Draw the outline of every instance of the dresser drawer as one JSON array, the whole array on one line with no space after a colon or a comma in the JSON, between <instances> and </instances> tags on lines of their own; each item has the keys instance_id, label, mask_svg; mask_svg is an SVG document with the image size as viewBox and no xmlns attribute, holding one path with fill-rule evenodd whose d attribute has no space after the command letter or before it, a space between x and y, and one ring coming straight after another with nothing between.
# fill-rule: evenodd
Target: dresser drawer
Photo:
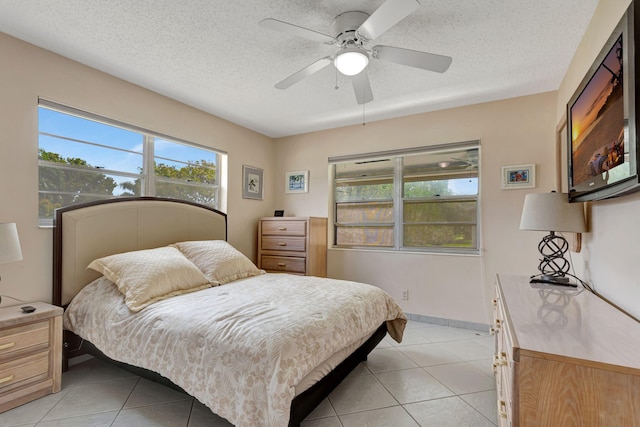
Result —
<instances>
[{"instance_id":1,"label":"dresser drawer","mask_svg":"<svg viewBox=\"0 0 640 427\"><path fill-rule=\"evenodd\" d=\"M18 386L21 386L26 383L44 380L49 376L49 350L45 350L26 357L20 358L6 362L0 364L0 393L10 390Z\"/></svg>"},{"instance_id":2,"label":"dresser drawer","mask_svg":"<svg viewBox=\"0 0 640 427\"><path fill-rule=\"evenodd\" d=\"M267 236L262 237L262 250L283 251L287 251L306 252L306 239L302 237L289 237Z\"/></svg>"},{"instance_id":3,"label":"dresser drawer","mask_svg":"<svg viewBox=\"0 0 640 427\"><path fill-rule=\"evenodd\" d=\"M0 331L0 362L22 351L39 347L47 347L49 344L49 321L43 321L35 323L8 328Z\"/></svg>"},{"instance_id":4,"label":"dresser drawer","mask_svg":"<svg viewBox=\"0 0 640 427\"><path fill-rule=\"evenodd\" d=\"M306 236L306 221L284 221L262 221L262 235L264 236L268 235L291 236Z\"/></svg>"},{"instance_id":5,"label":"dresser drawer","mask_svg":"<svg viewBox=\"0 0 640 427\"><path fill-rule=\"evenodd\" d=\"M263 269L273 271L300 273L305 273L306 259L299 257L290 257L268 256L263 255L261 259L261 265Z\"/></svg>"}]
</instances>

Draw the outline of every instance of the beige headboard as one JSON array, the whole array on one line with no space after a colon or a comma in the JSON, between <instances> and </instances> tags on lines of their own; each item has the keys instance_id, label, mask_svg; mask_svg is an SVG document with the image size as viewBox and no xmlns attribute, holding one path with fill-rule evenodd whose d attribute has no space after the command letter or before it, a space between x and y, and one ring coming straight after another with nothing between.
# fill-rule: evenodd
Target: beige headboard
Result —
<instances>
[{"instance_id":1,"label":"beige headboard","mask_svg":"<svg viewBox=\"0 0 640 427\"><path fill-rule=\"evenodd\" d=\"M53 256L53 303L62 306L67 305L76 294L87 284L99 277L99 273L85 268L94 259L112 254L164 246L175 242L191 240L227 240L226 214L208 207L178 200L142 197L144 198L120 198L63 208L56 211Z\"/></svg>"}]
</instances>

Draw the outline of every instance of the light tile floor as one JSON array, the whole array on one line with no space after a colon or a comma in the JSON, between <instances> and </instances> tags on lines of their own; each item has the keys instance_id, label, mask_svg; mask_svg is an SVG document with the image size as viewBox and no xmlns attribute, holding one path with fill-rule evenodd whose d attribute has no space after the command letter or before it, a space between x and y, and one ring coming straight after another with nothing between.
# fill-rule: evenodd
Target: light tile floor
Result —
<instances>
[{"instance_id":1,"label":"light tile floor","mask_svg":"<svg viewBox=\"0 0 640 427\"><path fill-rule=\"evenodd\" d=\"M493 338L487 333L410 321L402 345L386 337L370 355L368 360L360 364L303 422L303 427L432 426L479 427L496 425L496 400L495 379L491 368L494 343ZM144 427L150 426L177 427L228 427L232 425L211 413L206 407L187 395L136 376L100 360L86 358L74 364L63 375L63 391L0 414L0 426L77 427L127 426Z\"/></svg>"}]
</instances>

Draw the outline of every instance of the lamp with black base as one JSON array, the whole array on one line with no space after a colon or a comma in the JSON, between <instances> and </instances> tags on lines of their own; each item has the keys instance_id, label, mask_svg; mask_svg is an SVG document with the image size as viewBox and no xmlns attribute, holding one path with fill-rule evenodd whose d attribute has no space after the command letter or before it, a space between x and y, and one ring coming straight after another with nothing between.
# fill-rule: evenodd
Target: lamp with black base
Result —
<instances>
[{"instance_id":1,"label":"lamp with black base","mask_svg":"<svg viewBox=\"0 0 640 427\"><path fill-rule=\"evenodd\" d=\"M582 203L569 203L567 194L554 192L548 193L536 193L526 195L520 225L521 230L545 231L549 232L538 245L538 249L542 257L538 266L540 274L532 277L531 283L545 283L549 284L570 286L574 287L578 285L569 279L574 276L569 273L571 266L565 255L569 248L567 240L555 232L568 232L581 233L586 231L583 207Z\"/></svg>"}]
</instances>

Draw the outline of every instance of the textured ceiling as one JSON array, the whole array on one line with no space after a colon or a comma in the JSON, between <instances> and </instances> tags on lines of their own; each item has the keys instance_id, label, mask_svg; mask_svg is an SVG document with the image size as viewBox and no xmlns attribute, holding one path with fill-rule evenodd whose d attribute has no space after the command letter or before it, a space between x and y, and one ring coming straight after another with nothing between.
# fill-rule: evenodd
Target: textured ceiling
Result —
<instances>
[{"instance_id":1,"label":"textured ceiling","mask_svg":"<svg viewBox=\"0 0 640 427\"><path fill-rule=\"evenodd\" d=\"M345 76L337 76L334 67L328 67L285 90L273 88L276 83L318 59L335 53L337 48L260 27L258 21L270 17L331 35L331 24L335 16L346 11L357 10L372 13L382 4L382 0L55 0L0 0L0 31L272 137L277 137L354 124L371 121L553 90L557 89L599 0L422 0L419 9L375 40L373 44L389 45L451 56L454 62L446 73L441 74L372 59L368 69L374 100L364 106L356 104L352 86Z\"/></svg>"}]
</instances>

